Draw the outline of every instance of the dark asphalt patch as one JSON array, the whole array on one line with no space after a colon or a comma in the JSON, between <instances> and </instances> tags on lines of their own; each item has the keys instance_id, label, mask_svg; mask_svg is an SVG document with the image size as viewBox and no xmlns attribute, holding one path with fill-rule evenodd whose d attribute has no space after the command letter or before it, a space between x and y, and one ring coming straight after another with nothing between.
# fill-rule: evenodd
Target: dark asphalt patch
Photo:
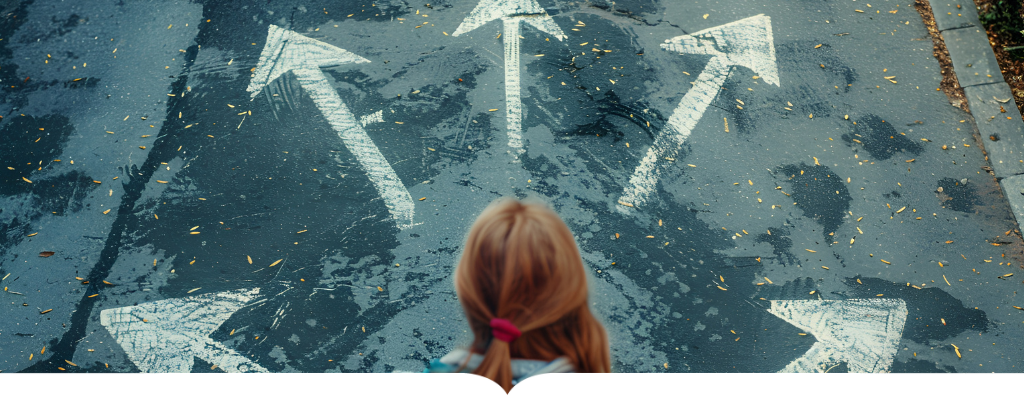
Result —
<instances>
[{"instance_id":1,"label":"dark asphalt patch","mask_svg":"<svg viewBox=\"0 0 1024 412\"><path fill-rule=\"evenodd\" d=\"M77 14L72 14L62 22L55 16L51 17L51 22L57 24L56 32L58 36L63 36L68 33L72 32L73 29L78 26L79 23L86 23L88 19L83 19Z\"/></svg>"},{"instance_id":2,"label":"dark asphalt patch","mask_svg":"<svg viewBox=\"0 0 1024 412\"><path fill-rule=\"evenodd\" d=\"M652 109L644 102L635 100L624 104L616 92L607 92L601 99L588 101L596 111L594 122L579 125L561 132L563 135L571 137L576 136L587 137L596 142L605 141L613 144L622 141L631 141L639 144L653 142L656 134L664 124L667 119L663 118L658 111ZM593 139L598 137L605 137L611 139Z\"/></svg>"},{"instance_id":3,"label":"dark asphalt patch","mask_svg":"<svg viewBox=\"0 0 1024 412\"><path fill-rule=\"evenodd\" d=\"M4 136L0 143L0 150L3 154L3 167L0 171L0 196L10 196L31 191L33 185L22 178L32 179L32 174L53 163L54 159L59 159L68 140L74 129L67 117L59 115L49 115L38 117L27 115L14 117L0 128L0 136Z\"/></svg>"},{"instance_id":4,"label":"dark asphalt patch","mask_svg":"<svg viewBox=\"0 0 1024 412\"><path fill-rule=\"evenodd\" d=\"M791 197L798 207L803 211L804 215L817 221L823 228L823 236L828 245L833 242L834 232L841 226L844 216L849 209L852 199L842 179L829 168L822 165L809 165L802 163L798 165L793 164L780 167L778 170L789 177L792 193Z\"/></svg>"},{"instance_id":5,"label":"dark asphalt patch","mask_svg":"<svg viewBox=\"0 0 1024 412\"><path fill-rule=\"evenodd\" d=\"M926 345L934 344L969 331L983 333L988 331L989 321L985 311L965 307L961 301L937 287L924 287L917 289L904 283L895 283L884 279L856 277L844 280L845 284L851 288L849 294L851 298L874 298L880 295L885 298L895 298L904 300L907 305L908 314L902 337Z\"/></svg>"},{"instance_id":6,"label":"dark asphalt patch","mask_svg":"<svg viewBox=\"0 0 1024 412\"><path fill-rule=\"evenodd\" d=\"M33 202L36 206L37 215L46 214L63 215L80 211L87 204L83 203L86 197L94 190L98 188L91 177L85 175L80 171L76 170L50 178L37 181L32 191Z\"/></svg>"},{"instance_id":7,"label":"dark asphalt patch","mask_svg":"<svg viewBox=\"0 0 1024 412\"><path fill-rule=\"evenodd\" d=\"M546 55L525 65L525 76L533 77L524 86L529 92L523 99L525 110L523 129L543 125L551 128L559 138L588 137L593 141L616 143L622 141L648 145L669 118L650 106L645 84L651 78L642 74L653 70L642 57L644 50L631 40L635 35L631 28L618 25L609 20L588 18L586 22L587 32L564 31L567 37L564 41L546 41L546 34L532 30L526 32L522 47L525 53ZM698 73L703 63L690 70ZM563 26L572 27L575 22L569 21ZM612 139L594 139L599 137Z\"/></svg>"},{"instance_id":8,"label":"dark asphalt patch","mask_svg":"<svg viewBox=\"0 0 1024 412\"><path fill-rule=\"evenodd\" d=\"M956 211L968 213L973 213L975 209L981 202L974 185L970 182L951 178L943 178L936 183L937 187L935 191L943 206Z\"/></svg>"},{"instance_id":9,"label":"dark asphalt patch","mask_svg":"<svg viewBox=\"0 0 1024 412\"><path fill-rule=\"evenodd\" d=\"M767 243L772 246L775 257L782 266L797 264L797 257L791 251L793 243L789 236L790 232L789 229L774 227L770 227L765 234L758 234L755 238L756 242L763 243Z\"/></svg>"},{"instance_id":10,"label":"dark asphalt patch","mask_svg":"<svg viewBox=\"0 0 1024 412\"><path fill-rule=\"evenodd\" d=\"M924 150L921 144L910 139L901 134L888 122L873 114L862 117L853 122L853 131L842 136L842 140L849 146L855 148L861 146L874 158L880 160L886 160L899 153L918 155Z\"/></svg>"},{"instance_id":11,"label":"dark asphalt patch","mask_svg":"<svg viewBox=\"0 0 1024 412\"><path fill-rule=\"evenodd\" d=\"M22 201L31 204L31 208L22 208L23 204L13 203L10 208L0 208L0 216L5 216L0 222L0 248L8 248L23 240L30 232L32 223L45 214L64 215L82 210L84 199L98 187L91 178L78 170L46 178L38 178L33 175L54 164L60 158L70 136L74 131L67 117L56 115L37 117L28 115L14 117L0 128L0 150L4 155L4 164L0 172L0 196L30 195ZM10 210L28 211L18 215L10 214Z\"/></svg>"},{"instance_id":12,"label":"dark asphalt patch","mask_svg":"<svg viewBox=\"0 0 1024 412\"><path fill-rule=\"evenodd\" d=\"M5 40L0 42L0 86L0 103L12 103L11 107L20 106L27 98L26 94L17 93L19 88L24 84L24 80L18 76L19 66L13 60L13 52L10 46L12 37L26 20L28 7L34 2L30 0L26 0L18 3L12 2L6 2L0 9L0 38ZM10 112L3 115L10 115Z\"/></svg>"}]
</instances>

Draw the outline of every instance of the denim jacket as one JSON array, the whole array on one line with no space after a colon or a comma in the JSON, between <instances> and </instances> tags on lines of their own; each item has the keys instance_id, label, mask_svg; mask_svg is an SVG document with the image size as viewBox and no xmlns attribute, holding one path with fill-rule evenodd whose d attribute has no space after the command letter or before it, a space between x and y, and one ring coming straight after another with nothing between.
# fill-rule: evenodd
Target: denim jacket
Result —
<instances>
[{"instance_id":1,"label":"denim jacket","mask_svg":"<svg viewBox=\"0 0 1024 412\"><path fill-rule=\"evenodd\" d=\"M522 359L511 359L512 378L511 383L514 385L529 377L545 373L557 373L574 372L574 368L567 358L561 357L549 362L540 360ZM428 367L424 369L423 373L446 373L455 372L466 358L470 357L466 367L461 372L468 373L480 365L484 357L479 354L470 354L466 349L456 349L441 358L432 360Z\"/></svg>"}]
</instances>

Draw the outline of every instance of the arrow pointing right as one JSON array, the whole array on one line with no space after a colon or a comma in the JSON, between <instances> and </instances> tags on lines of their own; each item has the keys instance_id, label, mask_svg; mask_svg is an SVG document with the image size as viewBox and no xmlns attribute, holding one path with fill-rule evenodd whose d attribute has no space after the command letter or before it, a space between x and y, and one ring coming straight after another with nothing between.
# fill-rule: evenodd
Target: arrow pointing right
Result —
<instances>
[{"instance_id":1,"label":"arrow pointing right","mask_svg":"<svg viewBox=\"0 0 1024 412\"><path fill-rule=\"evenodd\" d=\"M839 301L821 300L772 300L769 312L815 337L818 341L803 355L778 372L824 372L827 365L846 362L850 373L887 373L896 354L908 313L905 301L898 299L852 299Z\"/></svg>"},{"instance_id":2,"label":"arrow pointing right","mask_svg":"<svg viewBox=\"0 0 1024 412\"><path fill-rule=\"evenodd\" d=\"M123 348L131 361L143 372L190 372L194 361L194 357L198 357L217 366L227 372L268 372L268 370L222 344L209 338L209 334L213 332L236 311L240 309L259 293L259 288L249 290L239 290L207 294L184 298L170 299L119 308L103 310L100 314L100 322Z\"/></svg>"}]
</instances>

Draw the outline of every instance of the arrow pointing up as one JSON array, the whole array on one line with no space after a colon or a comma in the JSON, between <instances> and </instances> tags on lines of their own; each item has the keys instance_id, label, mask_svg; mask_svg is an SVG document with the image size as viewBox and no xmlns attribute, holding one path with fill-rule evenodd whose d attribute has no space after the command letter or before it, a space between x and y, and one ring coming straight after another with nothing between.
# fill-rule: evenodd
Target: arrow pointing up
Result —
<instances>
[{"instance_id":1,"label":"arrow pointing up","mask_svg":"<svg viewBox=\"0 0 1024 412\"><path fill-rule=\"evenodd\" d=\"M515 19L525 21L540 30L557 37L560 41L565 39L565 35L541 6L534 0L482 0L452 35L457 36L469 32L495 19Z\"/></svg>"},{"instance_id":2,"label":"arrow pointing up","mask_svg":"<svg viewBox=\"0 0 1024 412\"><path fill-rule=\"evenodd\" d=\"M504 26L503 37L504 35L506 111L509 151L516 160L524 151L522 141L522 109L520 85L520 40L519 36L520 22L525 22L555 37L560 41L564 39L565 35L553 20L535 0L482 0L454 32L453 37L473 30L493 20L501 18Z\"/></svg>"},{"instance_id":3,"label":"arrow pointing up","mask_svg":"<svg viewBox=\"0 0 1024 412\"><path fill-rule=\"evenodd\" d=\"M628 215L630 207L638 207L646 203L651 193L655 191L659 173L658 158L674 157L694 129L707 108L716 97L729 74L732 66L746 66L760 76L765 82L778 86L779 82L770 17L763 15L758 15L720 26L666 40L661 46L663 50L681 53L711 55L712 57L692 87L685 94L669 119L666 127L656 136L655 141L635 170L618 201L618 210Z\"/></svg>"},{"instance_id":4,"label":"arrow pointing up","mask_svg":"<svg viewBox=\"0 0 1024 412\"><path fill-rule=\"evenodd\" d=\"M399 228L411 227L414 214L414 206L411 196L388 162L324 76L320 68L347 64L368 63L369 60L335 46L312 39L270 24L268 36L254 75L247 89L254 98L271 82L289 71L293 73L347 147L358 160L384 201Z\"/></svg>"},{"instance_id":5,"label":"arrow pointing up","mask_svg":"<svg viewBox=\"0 0 1024 412\"><path fill-rule=\"evenodd\" d=\"M815 337L818 341L803 355L778 372L824 372L827 365L846 362L850 373L888 373L896 354L908 313L905 301L898 299L852 299L840 301L818 300L772 300L769 312Z\"/></svg>"},{"instance_id":6,"label":"arrow pointing up","mask_svg":"<svg viewBox=\"0 0 1024 412\"><path fill-rule=\"evenodd\" d=\"M233 314L258 294L259 288L250 290L236 290L177 299L170 299L131 306L104 310L100 314L100 321L127 353L128 358L143 372L190 372L196 356L215 365L227 372L269 372L266 369L218 342L207 337Z\"/></svg>"}]
</instances>

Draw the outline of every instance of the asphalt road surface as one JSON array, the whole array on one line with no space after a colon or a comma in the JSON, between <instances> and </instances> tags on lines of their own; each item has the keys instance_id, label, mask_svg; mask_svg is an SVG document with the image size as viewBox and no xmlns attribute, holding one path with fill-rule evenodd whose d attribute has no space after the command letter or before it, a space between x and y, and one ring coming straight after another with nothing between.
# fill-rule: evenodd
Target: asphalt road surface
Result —
<instances>
[{"instance_id":1,"label":"asphalt road surface","mask_svg":"<svg viewBox=\"0 0 1024 412\"><path fill-rule=\"evenodd\" d=\"M484 205L501 196L536 198L551 204L573 230L590 273L593 308L609 330L615 372L1015 372L1022 363L1021 241L1013 218L976 140L974 120L936 89L942 77L920 16L908 1L671 1L439 0L430 4L401 1L201 1L25 0L0 5L0 278L0 369L4 372L414 372L470 338L450 277L468 227Z\"/></svg>"}]
</instances>

